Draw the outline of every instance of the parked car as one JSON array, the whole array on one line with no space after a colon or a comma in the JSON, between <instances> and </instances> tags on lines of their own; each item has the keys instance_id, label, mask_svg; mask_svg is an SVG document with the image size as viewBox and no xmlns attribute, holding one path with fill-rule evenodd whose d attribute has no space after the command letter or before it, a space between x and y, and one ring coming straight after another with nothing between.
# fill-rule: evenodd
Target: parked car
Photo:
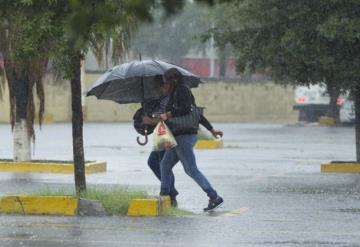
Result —
<instances>
[{"instance_id":1,"label":"parked car","mask_svg":"<svg viewBox=\"0 0 360 247\"><path fill-rule=\"evenodd\" d=\"M295 88L295 104L292 109L299 111L298 120L308 122L317 122L320 117L326 115L328 111L330 98L326 91L326 86L322 83L308 86L299 86ZM355 117L353 103L348 97L347 95L341 95L337 100L337 104L339 108L340 112L340 122L345 123L353 123Z\"/></svg>"},{"instance_id":2,"label":"parked car","mask_svg":"<svg viewBox=\"0 0 360 247\"><path fill-rule=\"evenodd\" d=\"M355 112L354 103L352 100L346 99L340 109L340 121L341 123L350 124L354 124L355 122Z\"/></svg>"}]
</instances>

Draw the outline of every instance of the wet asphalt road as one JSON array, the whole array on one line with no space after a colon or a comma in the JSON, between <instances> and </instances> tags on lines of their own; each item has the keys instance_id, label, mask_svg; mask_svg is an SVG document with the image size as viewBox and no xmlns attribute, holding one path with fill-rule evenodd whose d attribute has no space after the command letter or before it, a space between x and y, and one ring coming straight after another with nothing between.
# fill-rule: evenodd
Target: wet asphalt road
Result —
<instances>
[{"instance_id":1,"label":"wet asphalt road","mask_svg":"<svg viewBox=\"0 0 360 247\"><path fill-rule=\"evenodd\" d=\"M179 207L192 211L194 215L183 217L135 218L123 217L59 217L37 216L0 216L0 246L360 246L360 176L352 174L320 174L320 164L332 160L355 160L354 129L311 126L254 124L214 124L225 132L224 140L225 148L218 150L196 150L198 166L225 200L224 206L211 214L201 212L208 200L205 195L192 180L185 175L179 163L175 169L176 184L180 194L178 198ZM136 135L130 124L85 124L84 129L85 153L87 160L107 160L109 170L105 173L87 176L87 185L106 186L125 186L131 188L145 190L155 195L159 192L159 184L146 165L147 156L151 148L150 144L144 147L138 146L135 141ZM46 188L57 189L62 188L73 189L73 175L23 174L0 173L0 194L36 191ZM67 124L55 124L43 127L41 132L37 131L37 138L34 159L72 159L71 125ZM0 158L12 158L12 137L9 125L0 125Z\"/></svg>"}]
</instances>

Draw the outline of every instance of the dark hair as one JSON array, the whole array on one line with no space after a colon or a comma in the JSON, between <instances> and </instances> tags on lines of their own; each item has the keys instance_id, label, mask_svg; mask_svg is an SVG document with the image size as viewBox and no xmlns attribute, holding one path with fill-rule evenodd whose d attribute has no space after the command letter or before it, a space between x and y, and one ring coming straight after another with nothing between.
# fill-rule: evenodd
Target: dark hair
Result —
<instances>
[{"instance_id":1,"label":"dark hair","mask_svg":"<svg viewBox=\"0 0 360 247\"><path fill-rule=\"evenodd\" d=\"M180 81L183 77L179 70L175 68L171 68L166 71L165 70L164 76L165 82L176 82Z\"/></svg>"}]
</instances>

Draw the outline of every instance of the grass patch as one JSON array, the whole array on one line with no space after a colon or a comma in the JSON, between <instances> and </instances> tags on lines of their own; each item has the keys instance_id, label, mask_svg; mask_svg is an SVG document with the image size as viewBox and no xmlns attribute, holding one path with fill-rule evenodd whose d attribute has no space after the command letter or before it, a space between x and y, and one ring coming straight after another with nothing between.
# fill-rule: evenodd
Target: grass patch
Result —
<instances>
[{"instance_id":1,"label":"grass patch","mask_svg":"<svg viewBox=\"0 0 360 247\"><path fill-rule=\"evenodd\" d=\"M126 215L128 210L129 202L133 199L143 198L147 198L150 196L146 192L140 191L131 191L126 189L118 188L105 189L93 188L88 188L86 192L80 194L79 197L84 199L95 200L99 201L103 206L105 210L108 215ZM70 192L65 189L61 189L54 191L49 189L45 189L45 190L35 194L46 196L75 196L75 192Z\"/></svg>"},{"instance_id":2,"label":"grass patch","mask_svg":"<svg viewBox=\"0 0 360 247\"><path fill-rule=\"evenodd\" d=\"M31 193L34 195L47 196L75 196L75 192L71 190L65 188L61 188L59 189L53 190L49 188L46 188L42 189L38 192Z\"/></svg>"},{"instance_id":3,"label":"grass patch","mask_svg":"<svg viewBox=\"0 0 360 247\"><path fill-rule=\"evenodd\" d=\"M161 213L161 216L187 216L192 215L194 214L190 212L183 209L171 207L169 209L165 210Z\"/></svg>"},{"instance_id":4,"label":"grass patch","mask_svg":"<svg viewBox=\"0 0 360 247\"><path fill-rule=\"evenodd\" d=\"M81 193L80 196L82 198L94 200L101 202L105 209L108 215L126 215L128 210L129 202L134 199L142 198L146 198L150 197L145 192L141 191L131 191L124 189L119 188L115 188L110 190L98 189L87 189L86 193Z\"/></svg>"}]
</instances>

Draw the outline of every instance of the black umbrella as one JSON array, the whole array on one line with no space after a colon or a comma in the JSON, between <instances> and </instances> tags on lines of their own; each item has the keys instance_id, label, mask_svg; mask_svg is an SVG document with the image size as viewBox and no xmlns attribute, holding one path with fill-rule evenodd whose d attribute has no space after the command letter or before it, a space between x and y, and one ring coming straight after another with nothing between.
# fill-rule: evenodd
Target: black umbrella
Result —
<instances>
[{"instance_id":1,"label":"black umbrella","mask_svg":"<svg viewBox=\"0 0 360 247\"><path fill-rule=\"evenodd\" d=\"M190 87L197 87L201 80L196 76L182 67L169 63L157 60L144 60L142 61L135 61L119 65L114 67L102 75L94 84L87 94L87 96L93 95L100 99L112 100L118 103L138 103L147 101L152 99L156 99L161 96L160 89L160 84L165 71L171 68L177 68L184 77L183 83L187 84Z\"/></svg>"},{"instance_id":2,"label":"black umbrella","mask_svg":"<svg viewBox=\"0 0 360 247\"><path fill-rule=\"evenodd\" d=\"M145 102L150 100L157 99L161 96L160 87L162 80L162 76L164 72L171 68L176 68L183 76L182 83L186 84L190 87L197 87L201 80L196 76L182 67L169 63L157 60L144 60L142 61L135 61L119 65L114 67L102 75L94 84L91 89L87 92L87 96L91 96L93 95L100 99L112 100L118 103L136 103ZM140 145L145 145L147 142L148 126L144 126L145 130L145 142L141 143L138 136L137 141Z\"/></svg>"}]
</instances>

